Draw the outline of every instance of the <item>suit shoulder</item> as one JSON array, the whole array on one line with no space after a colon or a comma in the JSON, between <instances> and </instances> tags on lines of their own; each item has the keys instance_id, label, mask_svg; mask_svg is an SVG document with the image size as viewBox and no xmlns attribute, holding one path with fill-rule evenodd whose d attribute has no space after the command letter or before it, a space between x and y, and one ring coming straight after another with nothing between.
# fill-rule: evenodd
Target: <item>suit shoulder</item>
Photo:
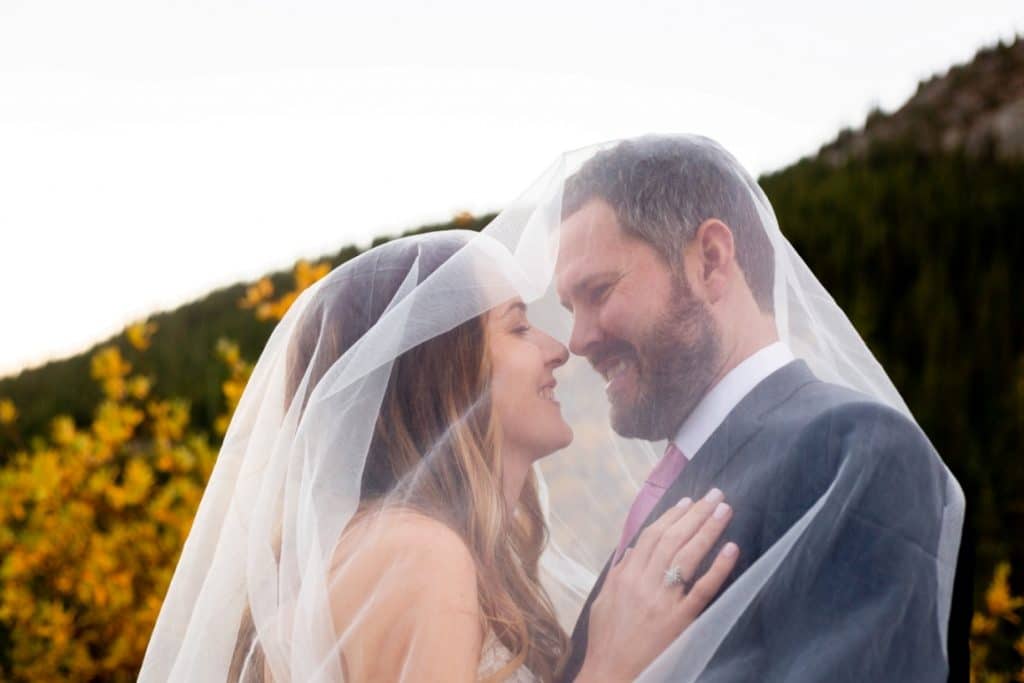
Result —
<instances>
[{"instance_id":1,"label":"suit shoulder","mask_svg":"<svg viewBox=\"0 0 1024 683\"><path fill-rule=\"evenodd\" d=\"M800 402L804 419L799 431L805 446L821 449L853 467L867 471L883 467L887 476L899 478L900 473L917 478L929 471L934 479L944 479L944 468L941 459L920 427L908 416L894 408L854 390L824 382L814 382L801 390Z\"/></svg>"},{"instance_id":2,"label":"suit shoulder","mask_svg":"<svg viewBox=\"0 0 1024 683\"><path fill-rule=\"evenodd\" d=\"M838 425L854 427L874 426L897 430L925 438L919 426L908 416L892 407L853 389L819 380L815 380L799 388L785 406L779 406L783 411L795 413L808 422L826 421Z\"/></svg>"}]
</instances>

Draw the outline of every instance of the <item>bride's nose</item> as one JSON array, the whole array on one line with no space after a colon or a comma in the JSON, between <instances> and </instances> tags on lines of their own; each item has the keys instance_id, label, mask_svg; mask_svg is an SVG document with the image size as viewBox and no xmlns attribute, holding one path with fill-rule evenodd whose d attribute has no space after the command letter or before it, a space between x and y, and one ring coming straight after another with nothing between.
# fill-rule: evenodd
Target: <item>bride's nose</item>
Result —
<instances>
[{"instance_id":1,"label":"bride's nose","mask_svg":"<svg viewBox=\"0 0 1024 683\"><path fill-rule=\"evenodd\" d=\"M546 358L547 364L554 368L560 367L566 363L569 357L569 353L568 348L549 335L545 335L546 349Z\"/></svg>"}]
</instances>

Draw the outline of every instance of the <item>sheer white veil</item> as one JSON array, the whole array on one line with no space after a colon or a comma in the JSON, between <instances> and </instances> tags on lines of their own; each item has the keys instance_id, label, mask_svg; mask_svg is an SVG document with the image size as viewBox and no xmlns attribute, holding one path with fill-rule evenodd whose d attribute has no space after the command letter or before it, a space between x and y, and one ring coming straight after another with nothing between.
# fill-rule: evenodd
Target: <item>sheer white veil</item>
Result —
<instances>
[{"instance_id":1,"label":"sheer white veil","mask_svg":"<svg viewBox=\"0 0 1024 683\"><path fill-rule=\"evenodd\" d=\"M584 164L629 144L640 157L683 149L692 164L712 163L734 176L767 239L763 257L772 262L772 298L779 337L819 380L850 389L911 425L914 419L894 386L848 319L782 234L768 199L742 166L715 142L694 135L611 142L564 154L480 233L451 231L404 238L378 247L346 263L302 294L277 326L260 357L229 428L153 632L140 675L142 681L203 680L343 681L342 653L346 626L334 622L330 608L334 552L365 496L367 462L396 360L515 296L528 302L531 322L566 343L573 318L560 304L555 281L566 187ZM536 464L535 474L550 537L540 561L541 579L564 629L569 632L615 545L630 503L665 444L620 437L610 426L603 381L583 358L573 357L556 373L563 414L576 435L571 445ZM756 604L790 574L794 557L819 525L841 528L851 489L885 472L842 460L821 492L644 675L651 680L693 680L715 672L753 674L748 670L720 668L714 658ZM903 576L906 583L930 581L931 625L944 641L964 504L958 483L932 451L941 492L931 514L939 531L927 551L931 569L925 576ZM441 444L424 445L424 468ZM900 620L897 604L884 619ZM471 409L452 422L472 419ZM942 648L929 654L944 660Z\"/></svg>"}]
</instances>

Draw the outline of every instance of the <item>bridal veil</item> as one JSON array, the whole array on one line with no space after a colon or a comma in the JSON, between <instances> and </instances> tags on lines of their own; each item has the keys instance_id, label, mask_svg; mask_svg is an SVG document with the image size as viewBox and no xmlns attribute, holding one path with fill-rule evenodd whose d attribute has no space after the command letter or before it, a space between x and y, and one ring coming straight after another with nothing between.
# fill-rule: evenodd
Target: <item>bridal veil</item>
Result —
<instances>
[{"instance_id":1,"label":"bridal veil","mask_svg":"<svg viewBox=\"0 0 1024 683\"><path fill-rule=\"evenodd\" d=\"M334 622L330 606L346 588L334 582L339 542L363 510L369 492L397 506L416 498L417 483L488 407L486 382L454 413L434 443L416 443L422 458L391 489L375 491L368 465L374 450L388 443L387 396L398 381L429 395L437 386L405 370L425 343L452 338L452 366L460 362L454 335L491 308L518 296L528 305L531 323L567 343L573 319L560 303L555 283L566 192L587 162L627 145L633 155L655 159L667 148L684 148L692 164L713 163L726 170L744 195L736 198L763 236L760 259L771 264L770 296L779 337L818 379L847 388L884 407L886 419L914 421L905 402L848 319L781 232L767 196L733 157L713 141L691 135L610 142L564 154L480 233L456 231L408 237L385 244L343 264L300 296L269 339L234 415L160 613L140 675L142 681L226 680L343 681L348 626ZM611 427L603 380L582 357L573 357L557 371L557 395L574 435L572 444L538 463L533 472L536 501L550 534L539 560L539 574L561 626L570 633L584 601L616 545L629 505L665 444L620 437ZM887 462L863 464L852 458L836 463L813 500L806 501L781 534L644 673L651 680L695 680L720 674L723 680L757 676L752 664L722 659L729 640L757 608L805 584L823 581L827 565L813 562L814 548L831 543L852 514L850 500L887 473ZM929 604L920 628L934 632L924 656L942 661L964 501L955 479L933 453L938 489L924 513L934 518L936 533L924 543L915 538L915 564L872 567L859 578L865 584L904 582ZM861 657L883 656L871 644L888 636L879 624L899 624L907 604L874 605L865 611L829 612L845 602L822 603L813 623L828 625L803 665L812 678L816 651L823 659L847 637L865 643ZM367 612L376 609L372 592L351 597ZM452 518L465 517L469 510L452 509ZM745 501L729 499L736 510Z\"/></svg>"}]
</instances>

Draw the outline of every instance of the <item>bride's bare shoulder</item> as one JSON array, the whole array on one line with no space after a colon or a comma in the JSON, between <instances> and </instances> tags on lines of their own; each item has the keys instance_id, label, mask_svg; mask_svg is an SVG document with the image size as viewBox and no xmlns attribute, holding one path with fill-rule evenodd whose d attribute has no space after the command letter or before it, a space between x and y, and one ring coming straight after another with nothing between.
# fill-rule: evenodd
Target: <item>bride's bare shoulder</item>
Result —
<instances>
[{"instance_id":1,"label":"bride's bare shoulder","mask_svg":"<svg viewBox=\"0 0 1024 683\"><path fill-rule=\"evenodd\" d=\"M474 559L467 545L455 531L443 523L424 514L407 508L395 508L362 516L343 535L335 554L335 567L343 571L371 572L381 577L394 574L405 575L403 582L410 590L428 581L435 583L443 577L445 586L471 586L474 600L476 569Z\"/></svg>"},{"instance_id":2,"label":"bride's bare shoulder","mask_svg":"<svg viewBox=\"0 0 1024 683\"><path fill-rule=\"evenodd\" d=\"M344 533L338 547L330 591L332 616L343 645L342 655L351 680L398 680L415 671L415 680L474 681L483 642L483 630L478 599L476 567L470 550L457 533L439 521L414 511L400 509L360 516Z\"/></svg>"}]
</instances>

